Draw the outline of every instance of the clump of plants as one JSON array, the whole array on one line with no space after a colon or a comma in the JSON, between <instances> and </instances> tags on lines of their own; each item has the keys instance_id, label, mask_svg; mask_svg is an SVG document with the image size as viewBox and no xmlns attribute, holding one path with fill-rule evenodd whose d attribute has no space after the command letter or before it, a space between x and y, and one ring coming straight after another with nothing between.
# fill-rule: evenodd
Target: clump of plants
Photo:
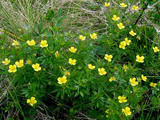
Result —
<instances>
[{"instance_id":1,"label":"clump of plants","mask_svg":"<svg viewBox=\"0 0 160 120\"><path fill-rule=\"evenodd\" d=\"M118 3L107 1L101 5L105 10L104 14L107 21L106 30L104 33L90 32L86 32L82 30L78 33L70 32L64 32L63 21L63 17L58 16L51 10L49 10L38 25L39 34L32 34L28 32L22 32L20 36L17 37L5 29L1 29L1 51L0 49L1 61L0 69L2 75L5 75L8 83L13 87L13 91L6 86L5 87L7 90L17 108L20 112L20 118L29 119L33 119L36 115L38 111L44 112L44 107L50 116L54 116L58 119L80 119L76 116L85 115L90 118L95 118L101 120L106 119L115 120L119 119L126 120L137 118L136 117L149 119L155 116L157 119L160 105L160 94L159 90L160 86L159 77L160 58L159 41L159 33L155 32L154 28L141 25L144 9L141 9L147 5L142 3L116 2ZM52 23L48 26L42 27L44 22L45 22Z\"/></svg>"}]
</instances>

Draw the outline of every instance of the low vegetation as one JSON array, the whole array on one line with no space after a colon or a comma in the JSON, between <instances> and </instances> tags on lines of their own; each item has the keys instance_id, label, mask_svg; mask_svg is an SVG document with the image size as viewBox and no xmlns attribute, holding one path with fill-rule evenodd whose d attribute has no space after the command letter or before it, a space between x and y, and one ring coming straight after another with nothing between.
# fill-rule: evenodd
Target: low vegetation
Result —
<instances>
[{"instance_id":1,"label":"low vegetation","mask_svg":"<svg viewBox=\"0 0 160 120\"><path fill-rule=\"evenodd\" d=\"M67 1L63 3L56 0L0 0L0 7L0 60L0 119L9 120L20 119L31 120L35 119L42 120L63 120L67 119L84 120L103 120L107 119L112 120L152 120L156 120L160 119L160 70L160 46L160 1L156 0L146 0L136 1L128 0L124 1L116 0L110 0L106 1L102 0L86 1Z\"/></svg>"}]
</instances>

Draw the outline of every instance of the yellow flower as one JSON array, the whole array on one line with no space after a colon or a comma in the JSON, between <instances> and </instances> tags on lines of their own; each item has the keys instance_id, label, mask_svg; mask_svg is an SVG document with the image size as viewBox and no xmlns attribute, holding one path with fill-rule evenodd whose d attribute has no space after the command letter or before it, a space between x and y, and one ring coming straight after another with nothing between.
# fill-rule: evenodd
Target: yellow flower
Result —
<instances>
[{"instance_id":1,"label":"yellow flower","mask_svg":"<svg viewBox=\"0 0 160 120\"><path fill-rule=\"evenodd\" d=\"M72 47L70 47L69 50L71 53L76 53L77 49L78 48Z\"/></svg>"},{"instance_id":2,"label":"yellow flower","mask_svg":"<svg viewBox=\"0 0 160 120\"><path fill-rule=\"evenodd\" d=\"M112 19L113 21L117 21L121 18L116 16L117 15L113 15Z\"/></svg>"},{"instance_id":3,"label":"yellow flower","mask_svg":"<svg viewBox=\"0 0 160 120\"><path fill-rule=\"evenodd\" d=\"M7 58L6 57L4 61L1 62L5 65L8 65L10 62L11 61Z\"/></svg>"},{"instance_id":4,"label":"yellow flower","mask_svg":"<svg viewBox=\"0 0 160 120\"><path fill-rule=\"evenodd\" d=\"M132 29L129 33L130 35L135 36L136 34Z\"/></svg>"},{"instance_id":5,"label":"yellow flower","mask_svg":"<svg viewBox=\"0 0 160 120\"><path fill-rule=\"evenodd\" d=\"M108 115L106 115L106 118L108 118Z\"/></svg>"},{"instance_id":6,"label":"yellow flower","mask_svg":"<svg viewBox=\"0 0 160 120\"><path fill-rule=\"evenodd\" d=\"M63 73L67 76L70 76L70 72L69 71L65 71L65 73Z\"/></svg>"},{"instance_id":7,"label":"yellow flower","mask_svg":"<svg viewBox=\"0 0 160 120\"><path fill-rule=\"evenodd\" d=\"M24 66L24 61L22 60L17 61L15 62L16 66L20 68Z\"/></svg>"},{"instance_id":8,"label":"yellow flower","mask_svg":"<svg viewBox=\"0 0 160 120\"><path fill-rule=\"evenodd\" d=\"M155 53L160 51L158 47L156 46L157 47L153 47L153 49Z\"/></svg>"},{"instance_id":9,"label":"yellow flower","mask_svg":"<svg viewBox=\"0 0 160 120\"><path fill-rule=\"evenodd\" d=\"M124 23L121 23L117 24L117 25L119 29L124 29L126 27L122 24Z\"/></svg>"},{"instance_id":10,"label":"yellow flower","mask_svg":"<svg viewBox=\"0 0 160 120\"><path fill-rule=\"evenodd\" d=\"M126 97L122 96L118 96L119 102L119 103L123 103L127 102Z\"/></svg>"},{"instance_id":11,"label":"yellow flower","mask_svg":"<svg viewBox=\"0 0 160 120\"><path fill-rule=\"evenodd\" d=\"M32 64L32 68L36 71L40 71L41 69L40 65L37 63L36 64Z\"/></svg>"},{"instance_id":12,"label":"yellow flower","mask_svg":"<svg viewBox=\"0 0 160 120\"><path fill-rule=\"evenodd\" d=\"M148 80L147 79L147 77L143 75L141 75L141 79L144 81Z\"/></svg>"},{"instance_id":13,"label":"yellow flower","mask_svg":"<svg viewBox=\"0 0 160 120\"><path fill-rule=\"evenodd\" d=\"M105 54L105 58L104 56L105 60L107 60L108 62L112 62L111 61L113 57L112 55Z\"/></svg>"},{"instance_id":14,"label":"yellow flower","mask_svg":"<svg viewBox=\"0 0 160 120\"><path fill-rule=\"evenodd\" d=\"M109 80L109 82L115 81L117 79L115 77L111 77Z\"/></svg>"},{"instance_id":15,"label":"yellow flower","mask_svg":"<svg viewBox=\"0 0 160 120\"><path fill-rule=\"evenodd\" d=\"M99 75L106 75L107 73L104 68L98 68Z\"/></svg>"},{"instance_id":16,"label":"yellow flower","mask_svg":"<svg viewBox=\"0 0 160 120\"><path fill-rule=\"evenodd\" d=\"M56 59L59 55L59 52L57 50L55 53L55 54Z\"/></svg>"},{"instance_id":17,"label":"yellow flower","mask_svg":"<svg viewBox=\"0 0 160 120\"><path fill-rule=\"evenodd\" d=\"M136 10L134 11L138 10L139 7L135 5L133 5L132 8L132 10Z\"/></svg>"},{"instance_id":18,"label":"yellow flower","mask_svg":"<svg viewBox=\"0 0 160 120\"><path fill-rule=\"evenodd\" d=\"M68 82L67 81L67 77L65 76L61 77L58 77L58 83L61 84Z\"/></svg>"},{"instance_id":19,"label":"yellow flower","mask_svg":"<svg viewBox=\"0 0 160 120\"><path fill-rule=\"evenodd\" d=\"M124 107L126 108L122 109L122 112L127 116L131 115L132 114L129 107Z\"/></svg>"},{"instance_id":20,"label":"yellow flower","mask_svg":"<svg viewBox=\"0 0 160 120\"><path fill-rule=\"evenodd\" d=\"M152 87L156 87L157 83L155 83L151 82L150 85Z\"/></svg>"},{"instance_id":21,"label":"yellow flower","mask_svg":"<svg viewBox=\"0 0 160 120\"><path fill-rule=\"evenodd\" d=\"M128 68L128 66L124 64L123 66L123 70L126 72Z\"/></svg>"},{"instance_id":22,"label":"yellow flower","mask_svg":"<svg viewBox=\"0 0 160 120\"><path fill-rule=\"evenodd\" d=\"M108 108L105 112L107 114L106 116L108 119L108 115L110 111L109 110Z\"/></svg>"},{"instance_id":23,"label":"yellow flower","mask_svg":"<svg viewBox=\"0 0 160 120\"><path fill-rule=\"evenodd\" d=\"M27 44L30 46L34 46L35 45L35 41L33 40L29 41L28 39Z\"/></svg>"},{"instance_id":24,"label":"yellow flower","mask_svg":"<svg viewBox=\"0 0 160 120\"><path fill-rule=\"evenodd\" d=\"M70 58L69 59L69 64L74 65L76 65L76 61L78 60Z\"/></svg>"},{"instance_id":25,"label":"yellow flower","mask_svg":"<svg viewBox=\"0 0 160 120\"><path fill-rule=\"evenodd\" d=\"M88 64L88 68L92 70L95 69L95 66L91 65L93 64Z\"/></svg>"},{"instance_id":26,"label":"yellow flower","mask_svg":"<svg viewBox=\"0 0 160 120\"><path fill-rule=\"evenodd\" d=\"M141 56L137 55L136 57L136 61L140 63L143 63L144 61L144 56Z\"/></svg>"},{"instance_id":27,"label":"yellow flower","mask_svg":"<svg viewBox=\"0 0 160 120\"><path fill-rule=\"evenodd\" d=\"M130 82L132 86L134 86L138 85L138 81L136 81L136 78L130 78Z\"/></svg>"},{"instance_id":28,"label":"yellow flower","mask_svg":"<svg viewBox=\"0 0 160 120\"><path fill-rule=\"evenodd\" d=\"M128 6L124 3L120 3L120 6L124 8Z\"/></svg>"},{"instance_id":29,"label":"yellow flower","mask_svg":"<svg viewBox=\"0 0 160 120\"><path fill-rule=\"evenodd\" d=\"M47 41L46 40L42 40L41 43L40 47L45 48L43 47L48 47Z\"/></svg>"},{"instance_id":30,"label":"yellow flower","mask_svg":"<svg viewBox=\"0 0 160 120\"><path fill-rule=\"evenodd\" d=\"M105 7L109 7L110 5L110 3L109 2L105 2Z\"/></svg>"},{"instance_id":31,"label":"yellow flower","mask_svg":"<svg viewBox=\"0 0 160 120\"><path fill-rule=\"evenodd\" d=\"M83 41L87 38L86 37L82 35L79 35L79 39Z\"/></svg>"},{"instance_id":32,"label":"yellow flower","mask_svg":"<svg viewBox=\"0 0 160 120\"><path fill-rule=\"evenodd\" d=\"M109 109L108 109L104 112L108 114L109 113Z\"/></svg>"},{"instance_id":33,"label":"yellow flower","mask_svg":"<svg viewBox=\"0 0 160 120\"><path fill-rule=\"evenodd\" d=\"M17 70L16 65L9 65L9 69L8 72L13 73L11 72L16 72Z\"/></svg>"},{"instance_id":34,"label":"yellow flower","mask_svg":"<svg viewBox=\"0 0 160 120\"><path fill-rule=\"evenodd\" d=\"M123 41L121 42L120 43L119 48L125 49L126 45L126 43L127 42Z\"/></svg>"},{"instance_id":35,"label":"yellow flower","mask_svg":"<svg viewBox=\"0 0 160 120\"><path fill-rule=\"evenodd\" d=\"M15 40L13 40L12 46L18 46L19 44L19 42Z\"/></svg>"},{"instance_id":36,"label":"yellow flower","mask_svg":"<svg viewBox=\"0 0 160 120\"><path fill-rule=\"evenodd\" d=\"M97 34L95 33L91 33L93 34L90 34L91 39L97 39Z\"/></svg>"},{"instance_id":37,"label":"yellow flower","mask_svg":"<svg viewBox=\"0 0 160 120\"><path fill-rule=\"evenodd\" d=\"M28 59L26 62L27 64L31 64L32 61Z\"/></svg>"},{"instance_id":38,"label":"yellow flower","mask_svg":"<svg viewBox=\"0 0 160 120\"><path fill-rule=\"evenodd\" d=\"M125 38L126 45L130 45L131 41L132 40L128 40L128 38Z\"/></svg>"},{"instance_id":39,"label":"yellow flower","mask_svg":"<svg viewBox=\"0 0 160 120\"><path fill-rule=\"evenodd\" d=\"M27 99L27 103L31 105L32 106L37 103L37 99L36 101L35 97L31 97L30 99Z\"/></svg>"}]
</instances>

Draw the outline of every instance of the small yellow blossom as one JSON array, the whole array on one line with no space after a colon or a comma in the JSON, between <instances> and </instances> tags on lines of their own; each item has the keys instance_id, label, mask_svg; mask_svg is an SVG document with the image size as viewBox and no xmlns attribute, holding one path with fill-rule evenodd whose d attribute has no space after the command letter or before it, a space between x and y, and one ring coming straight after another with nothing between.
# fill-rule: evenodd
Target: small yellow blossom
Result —
<instances>
[{"instance_id":1,"label":"small yellow blossom","mask_svg":"<svg viewBox=\"0 0 160 120\"><path fill-rule=\"evenodd\" d=\"M119 102L119 103L123 103L127 102L126 97L122 96L118 96Z\"/></svg>"},{"instance_id":2,"label":"small yellow blossom","mask_svg":"<svg viewBox=\"0 0 160 120\"><path fill-rule=\"evenodd\" d=\"M58 82L59 84L63 84L67 82L67 77L65 76L61 77L58 77Z\"/></svg>"},{"instance_id":3,"label":"small yellow blossom","mask_svg":"<svg viewBox=\"0 0 160 120\"><path fill-rule=\"evenodd\" d=\"M12 46L18 46L19 44L19 42L15 40L13 40Z\"/></svg>"},{"instance_id":4,"label":"small yellow blossom","mask_svg":"<svg viewBox=\"0 0 160 120\"><path fill-rule=\"evenodd\" d=\"M32 68L36 71L40 71L41 69L40 65L37 63L36 64L32 64Z\"/></svg>"},{"instance_id":5,"label":"small yellow blossom","mask_svg":"<svg viewBox=\"0 0 160 120\"><path fill-rule=\"evenodd\" d=\"M126 72L128 68L128 66L124 64L123 67L124 72Z\"/></svg>"},{"instance_id":6,"label":"small yellow blossom","mask_svg":"<svg viewBox=\"0 0 160 120\"><path fill-rule=\"evenodd\" d=\"M57 50L55 53L55 54L56 59L59 55L59 52Z\"/></svg>"},{"instance_id":7,"label":"small yellow blossom","mask_svg":"<svg viewBox=\"0 0 160 120\"><path fill-rule=\"evenodd\" d=\"M144 56L141 56L137 55L136 57L136 61L140 63L143 63L144 61Z\"/></svg>"},{"instance_id":8,"label":"small yellow blossom","mask_svg":"<svg viewBox=\"0 0 160 120\"><path fill-rule=\"evenodd\" d=\"M132 40L128 40L128 38L125 38L126 45L130 45L131 41Z\"/></svg>"},{"instance_id":9,"label":"small yellow blossom","mask_svg":"<svg viewBox=\"0 0 160 120\"><path fill-rule=\"evenodd\" d=\"M91 64L88 64L88 68L92 70L95 69L95 66Z\"/></svg>"},{"instance_id":10,"label":"small yellow blossom","mask_svg":"<svg viewBox=\"0 0 160 120\"><path fill-rule=\"evenodd\" d=\"M109 113L109 109L108 109L104 112L108 114Z\"/></svg>"},{"instance_id":11,"label":"small yellow blossom","mask_svg":"<svg viewBox=\"0 0 160 120\"><path fill-rule=\"evenodd\" d=\"M105 2L105 7L109 7L110 5L110 3L109 2Z\"/></svg>"},{"instance_id":12,"label":"small yellow blossom","mask_svg":"<svg viewBox=\"0 0 160 120\"><path fill-rule=\"evenodd\" d=\"M74 65L76 65L76 61L78 60L70 58L69 59L69 64Z\"/></svg>"},{"instance_id":13,"label":"small yellow blossom","mask_svg":"<svg viewBox=\"0 0 160 120\"><path fill-rule=\"evenodd\" d=\"M31 105L32 106L37 103L37 99L36 101L35 97L31 97L30 99L27 99L27 103Z\"/></svg>"},{"instance_id":14,"label":"small yellow blossom","mask_svg":"<svg viewBox=\"0 0 160 120\"><path fill-rule=\"evenodd\" d=\"M126 45L126 43L127 42L123 41L121 42L120 43L119 48L125 49Z\"/></svg>"},{"instance_id":15,"label":"small yellow blossom","mask_svg":"<svg viewBox=\"0 0 160 120\"><path fill-rule=\"evenodd\" d=\"M69 71L65 71L64 75L65 73L65 76L70 76L70 72Z\"/></svg>"},{"instance_id":16,"label":"small yellow blossom","mask_svg":"<svg viewBox=\"0 0 160 120\"><path fill-rule=\"evenodd\" d=\"M109 62L111 62L113 57L112 55L105 54L105 58L104 56L105 60L107 60Z\"/></svg>"},{"instance_id":17,"label":"small yellow blossom","mask_svg":"<svg viewBox=\"0 0 160 120\"><path fill-rule=\"evenodd\" d=\"M129 107L124 107L126 108L122 109L122 112L127 116L131 115L132 114Z\"/></svg>"},{"instance_id":18,"label":"small yellow blossom","mask_svg":"<svg viewBox=\"0 0 160 120\"><path fill-rule=\"evenodd\" d=\"M30 42L28 39L27 44L30 46L34 46L35 45L35 41L34 40L30 40Z\"/></svg>"},{"instance_id":19,"label":"small yellow blossom","mask_svg":"<svg viewBox=\"0 0 160 120\"><path fill-rule=\"evenodd\" d=\"M20 68L24 66L24 61L22 60L18 60L20 61L16 61L15 65Z\"/></svg>"},{"instance_id":20,"label":"small yellow blossom","mask_svg":"<svg viewBox=\"0 0 160 120\"><path fill-rule=\"evenodd\" d=\"M153 50L155 53L160 51L158 47L156 46L157 47L153 47Z\"/></svg>"},{"instance_id":21,"label":"small yellow blossom","mask_svg":"<svg viewBox=\"0 0 160 120\"><path fill-rule=\"evenodd\" d=\"M115 15L113 15L112 19L113 21L117 21L121 18Z\"/></svg>"},{"instance_id":22,"label":"small yellow blossom","mask_svg":"<svg viewBox=\"0 0 160 120\"><path fill-rule=\"evenodd\" d=\"M134 11L138 10L139 7L135 5L133 5L132 8L132 10L136 10Z\"/></svg>"},{"instance_id":23,"label":"small yellow blossom","mask_svg":"<svg viewBox=\"0 0 160 120\"><path fill-rule=\"evenodd\" d=\"M130 78L130 83L133 87L134 86L138 85L138 81L136 81L136 78Z\"/></svg>"},{"instance_id":24,"label":"small yellow blossom","mask_svg":"<svg viewBox=\"0 0 160 120\"><path fill-rule=\"evenodd\" d=\"M32 61L28 59L26 62L27 64L31 64L32 62Z\"/></svg>"},{"instance_id":25,"label":"small yellow blossom","mask_svg":"<svg viewBox=\"0 0 160 120\"><path fill-rule=\"evenodd\" d=\"M107 73L104 68L98 68L99 75L106 75Z\"/></svg>"},{"instance_id":26,"label":"small yellow blossom","mask_svg":"<svg viewBox=\"0 0 160 120\"><path fill-rule=\"evenodd\" d=\"M83 41L87 38L86 37L82 35L79 35L79 39Z\"/></svg>"},{"instance_id":27,"label":"small yellow blossom","mask_svg":"<svg viewBox=\"0 0 160 120\"><path fill-rule=\"evenodd\" d=\"M150 85L152 87L156 87L157 83L155 83L151 82Z\"/></svg>"},{"instance_id":28,"label":"small yellow blossom","mask_svg":"<svg viewBox=\"0 0 160 120\"><path fill-rule=\"evenodd\" d=\"M40 47L45 48L43 47L48 47L47 41L46 40L42 40L40 44Z\"/></svg>"},{"instance_id":29,"label":"small yellow blossom","mask_svg":"<svg viewBox=\"0 0 160 120\"><path fill-rule=\"evenodd\" d=\"M70 47L69 50L71 53L76 53L77 49L78 48L72 47Z\"/></svg>"},{"instance_id":30,"label":"small yellow blossom","mask_svg":"<svg viewBox=\"0 0 160 120\"><path fill-rule=\"evenodd\" d=\"M130 35L135 36L136 34L132 29L129 33Z\"/></svg>"},{"instance_id":31,"label":"small yellow blossom","mask_svg":"<svg viewBox=\"0 0 160 120\"><path fill-rule=\"evenodd\" d=\"M124 8L128 6L124 3L120 3L120 6Z\"/></svg>"},{"instance_id":32,"label":"small yellow blossom","mask_svg":"<svg viewBox=\"0 0 160 120\"><path fill-rule=\"evenodd\" d=\"M17 70L16 65L9 65L9 69L8 72L13 73L11 72L16 72Z\"/></svg>"},{"instance_id":33,"label":"small yellow blossom","mask_svg":"<svg viewBox=\"0 0 160 120\"><path fill-rule=\"evenodd\" d=\"M1 62L5 65L8 65L10 62L11 61L7 58L6 57L4 61Z\"/></svg>"},{"instance_id":34,"label":"small yellow blossom","mask_svg":"<svg viewBox=\"0 0 160 120\"><path fill-rule=\"evenodd\" d=\"M124 29L126 27L122 24L124 23L121 23L117 24L117 25L119 29Z\"/></svg>"},{"instance_id":35,"label":"small yellow blossom","mask_svg":"<svg viewBox=\"0 0 160 120\"><path fill-rule=\"evenodd\" d=\"M108 115L110 111L109 110L108 108L105 112L107 114L106 116L108 119Z\"/></svg>"},{"instance_id":36,"label":"small yellow blossom","mask_svg":"<svg viewBox=\"0 0 160 120\"><path fill-rule=\"evenodd\" d=\"M20 61L16 61L15 64L18 68L20 68L24 66L24 60L18 60Z\"/></svg>"},{"instance_id":37,"label":"small yellow blossom","mask_svg":"<svg viewBox=\"0 0 160 120\"><path fill-rule=\"evenodd\" d=\"M144 81L148 80L147 79L147 77L143 75L141 75L141 79Z\"/></svg>"},{"instance_id":38,"label":"small yellow blossom","mask_svg":"<svg viewBox=\"0 0 160 120\"><path fill-rule=\"evenodd\" d=\"M111 77L109 80L109 82L116 81L116 78L115 77Z\"/></svg>"},{"instance_id":39,"label":"small yellow blossom","mask_svg":"<svg viewBox=\"0 0 160 120\"><path fill-rule=\"evenodd\" d=\"M95 33L91 33L93 34L90 34L91 39L97 39L97 34Z\"/></svg>"}]
</instances>

